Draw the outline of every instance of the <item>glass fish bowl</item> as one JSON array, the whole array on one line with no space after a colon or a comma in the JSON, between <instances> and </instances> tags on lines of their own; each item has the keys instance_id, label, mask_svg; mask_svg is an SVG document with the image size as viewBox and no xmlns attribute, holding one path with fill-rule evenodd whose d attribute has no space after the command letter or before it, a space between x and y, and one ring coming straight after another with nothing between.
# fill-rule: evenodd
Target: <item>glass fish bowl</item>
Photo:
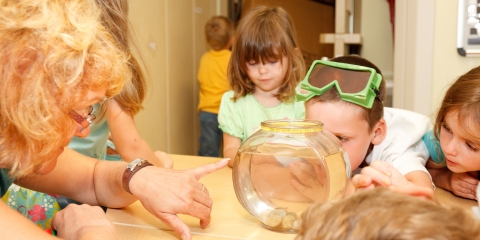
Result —
<instances>
[{"instance_id":1,"label":"glass fish bowl","mask_svg":"<svg viewBox=\"0 0 480 240\"><path fill-rule=\"evenodd\" d=\"M297 233L300 226L299 218L304 210L314 202L325 202L335 199L339 199L345 196L348 180L351 175L351 168L349 159L340 142L333 134L322 130L323 124L317 121L305 120L269 120L261 123L261 129L247 139L239 149L233 163L233 180L234 188L237 198L243 207L252 215L260 220L262 226L273 231L288 233Z\"/></svg>"}]
</instances>

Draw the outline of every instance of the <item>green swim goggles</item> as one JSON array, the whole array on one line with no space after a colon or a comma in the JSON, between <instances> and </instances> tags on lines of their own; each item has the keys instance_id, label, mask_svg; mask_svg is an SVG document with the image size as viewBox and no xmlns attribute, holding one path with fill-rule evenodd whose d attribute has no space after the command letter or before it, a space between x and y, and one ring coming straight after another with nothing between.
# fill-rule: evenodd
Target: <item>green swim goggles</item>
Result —
<instances>
[{"instance_id":1,"label":"green swim goggles","mask_svg":"<svg viewBox=\"0 0 480 240\"><path fill-rule=\"evenodd\" d=\"M367 67L350 64L321 60L315 60L312 64L306 76L296 87L296 99L299 101L306 101L315 96L319 96L321 95L331 88L335 86L337 89L341 99L370 109L372 107L374 100L380 95L379 87L383 77L377 73L375 69Z\"/></svg>"}]
</instances>

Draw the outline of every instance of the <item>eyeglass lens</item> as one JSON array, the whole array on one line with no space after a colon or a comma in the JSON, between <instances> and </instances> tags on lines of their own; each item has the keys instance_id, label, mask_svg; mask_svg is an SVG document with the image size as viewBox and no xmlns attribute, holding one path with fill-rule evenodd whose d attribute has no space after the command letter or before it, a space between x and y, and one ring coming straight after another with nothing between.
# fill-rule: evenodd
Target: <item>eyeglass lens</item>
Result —
<instances>
[{"instance_id":1,"label":"eyeglass lens","mask_svg":"<svg viewBox=\"0 0 480 240\"><path fill-rule=\"evenodd\" d=\"M93 106L89 106L91 107L88 107L86 113L85 111L84 116L80 115L80 114L73 110L69 112L69 114L74 120L76 122L84 128L87 128L96 118L96 117L93 113L92 115L93 110Z\"/></svg>"},{"instance_id":2,"label":"eyeglass lens","mask_svg":"<svg viewBox=\"0 0 480 240\"><path fill-rule=\"evenodd\" d=\"M356 93L360 92L365 89L369 81L372 72L364 71L358 71L339 68L332 67L321 64L316 64L312 70L308 81L311 85L318 88L322 88L331 83L332 81L337 80L338 84L340 88L343 93Z\"/></svg>"}]
</instances>

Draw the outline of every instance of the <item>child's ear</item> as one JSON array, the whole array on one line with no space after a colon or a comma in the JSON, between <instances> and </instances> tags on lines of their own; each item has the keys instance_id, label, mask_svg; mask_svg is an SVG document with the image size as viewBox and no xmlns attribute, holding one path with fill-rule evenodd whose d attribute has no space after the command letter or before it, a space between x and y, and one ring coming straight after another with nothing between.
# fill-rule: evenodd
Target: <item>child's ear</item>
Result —
<instances>
[{"instance_id":1,"label":"child's ear","mask_svg":"<svg viewBox=\"0 0 480 240\"><path fill-rule=\"evenodd\" d=\"M381 143L385 138L387 134L387 128L385 120L382 117L375 125L373 129L374 136L371 142L372 144L377 145Z\"/></svg>"}]
</instances>

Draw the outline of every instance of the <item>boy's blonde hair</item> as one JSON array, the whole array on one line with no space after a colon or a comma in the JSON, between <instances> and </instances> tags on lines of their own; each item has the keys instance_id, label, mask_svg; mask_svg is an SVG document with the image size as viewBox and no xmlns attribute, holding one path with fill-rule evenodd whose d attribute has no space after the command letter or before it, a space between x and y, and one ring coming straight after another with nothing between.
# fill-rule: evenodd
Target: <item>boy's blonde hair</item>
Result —
<instances>
[{"instance_id":1,"label":"boy's blonde hair","mask_svg":"<svg viewBox=\"0 0 480 240\"><path fill-rule=\"evenodd\" d=\"M473 135L480 131L480 67L476 67L459 77L449 88L446 92L440 107L438 110L434 125L434 134L437 139L439 139L440 131L445 118L446 114L450 112L458 112L458 120L460 124L473 138L480 139L480 137Z\"/></svg>"},{"instance_id":2,"label":"boy's blonde hair","mask_svg":"<svg viewBox=\"0 0 480 240\"><path fill-rule=\"evenodd\" d=\"M218 51L226 48L229 44L234 34L234 26L232 21L228 18L224 16L212 16L207 22L205 26L205 32L206 40L209 45L213 50Z\"/></svg>"},{"instance_id":3,"label":"boy's blonde hair","mask_svg":"<svg viewBox=\"0 0 480 240\"><path fill-rule=\"evenodd\" d=\"M228 77L231 83L234 94L233 101L254 92L255 86L253 82L248 78L247 69L247 63L252 61L265 63L274 60L282 60L283 55L287 57L289 61L287 72L284 80L276 97L282 101L288 102L294 100L295 92L295 88L299 81L304 77L306 69L304 60L298 45L296 35L296 31L293 23L287 12L282 7L275 7L271 8L264 6L258 6L250 10L241 20L238 26L234 40L232 54L228 69Z\"/></svg>"},{"instance_id":4,"label":"boy's blonde hair","mask_svg":"<svg viewBox=\"0 0 480 240\"><path fill-rule=\"evenodd\" d=\"M361 191L339 201L321 204L317 203L310 206L307 211L303 213L301 230L295 240L333 239L337 240L356 239L377 240L392 239L399 240L422 239L480 239L480 222L464 209L457 207L448 208L433 201L398 193L382 187Z\"/></svg>"},{"instance_id":5,"label":"boy's blonde hair","mask_svg":"<svg viewBox=\"0 0 480 240\"><path fill-rule=\"evenodd\" d=\"M52 154L57 152L67 144L78 124L67 114L72 110L84 99L88 91L106 91L106 97L112 97L121 91L126 81L131 80L131 71L128 65L129 56L124 53L109 33L100 22L101 13L94 0L64 0L60 1L42 0L16 1L0 0L0 82L0 167L11 168L11 172L21 176L29 173L36 167L52 159Z\"/></svg>"},{"instance_id":6,"label":"boy's blonde hair","mask_svg":"<svg viewBox=\"0 0 480 240\"><path fill-rule=\"evenodd\" d=\"M384 104L386 100L386 86L384 78L379 87L379 96L375 100L371 108L369 109L353 103L342 100L336 88L332 88L328 90L320 96L316 96L309 100L313 102L335 102L342 101L346 104L358 107L362 109L362 114L363 118L367 121L369 127L369 131L372 131L374 126L379 120L383 118L384 108ZM331 59L329 61L351 64L363 66L375 69L377 73L381 74L380 69L375 65L369 61L357 55L349 55L347 56L342 56Z\"/></svg>"}]
</instances>

